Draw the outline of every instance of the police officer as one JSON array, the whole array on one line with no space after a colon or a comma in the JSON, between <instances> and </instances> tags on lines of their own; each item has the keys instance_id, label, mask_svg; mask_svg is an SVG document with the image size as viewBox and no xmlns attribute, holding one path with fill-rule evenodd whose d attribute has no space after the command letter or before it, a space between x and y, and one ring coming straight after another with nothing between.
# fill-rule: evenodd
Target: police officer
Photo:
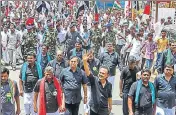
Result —
<instances>
[{"instance_id":1,"label":"police officer","mask_svg":"<svg viewBox=\"0 0 176 115\"><path fill-rule=\"evenodd\" d=\"M49 51L48 52L50 53L51 57L51 59L54 59L55 57L56 52L57 40L57 31L58 30L54 29L54 24L51 20L47 20L47 23L48 29L45 34L44 39L44 45L45 43L48 47L49 45Z\"/></svg>"}]
</instances>

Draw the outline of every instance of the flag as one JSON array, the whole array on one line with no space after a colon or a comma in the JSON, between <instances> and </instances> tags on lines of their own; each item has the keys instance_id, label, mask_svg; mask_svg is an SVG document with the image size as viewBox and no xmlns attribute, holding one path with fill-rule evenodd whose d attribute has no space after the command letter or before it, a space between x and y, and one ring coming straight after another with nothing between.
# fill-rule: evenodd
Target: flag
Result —
<instances>
[{"instance_id":1,"label":"flag","mask_svg":"<svg viewBox=\"0 0 176 115\"><path fill-rule=\"evenodd\" d=\"M76 16L76 20L78 18L81 11L85 9L85 6L84 1L80 1L79 5Z\"/></svg>"},{"instance_id":2,"label":"flag","mask_svg":"<svg viewBox=\"0 0 176 115\"><path fill-rule=\"evenodd\" d=\"M44 1L38 1L36 5L36 9L38 13L39 11L39 13L43 11L46 12L48 12L50 9L50 4L48 2Z\"/></svg>"},{"instance_id":3,"label":"flag","mask_svg":"<svg viewBox=\"0 0 176 115\"><path fill-rule=\"evenodd\" d=\"M151 15L150 14L150 4L147 3L145 6L143 14Z\"/></svg>"},{"instance_id":4,"label":"flag","mask_svg":"<svg viewBox=\"0 0 176 115\"><path fill-rule=\"evenodd\" d=\"M114 2L113 8L117 9L121 9L121 5L117 0L115 1Z\"/></svg>"},{"instance_id":5,"label":"flag","mask_svg":"<svg viewBox=\"0 0 176 115\"><path fill-rule=\"evenodd\" d=\"M95 21L99 21L99 17L98 8L96 4L95 3L95 8L94 19Z\"/></svg>"},{"instance_id":6,"label":"flag","mask_svg":"<svg viewBox=\"0 0 176 115\"><path fill-rule=\"evenodd\" d=\"M127 1L125 1L125 11L124 9L125 17L126 17L130 15L130 10L129 12L131 5L131 1L129 0Z\"/></svg>"}]
</instances>

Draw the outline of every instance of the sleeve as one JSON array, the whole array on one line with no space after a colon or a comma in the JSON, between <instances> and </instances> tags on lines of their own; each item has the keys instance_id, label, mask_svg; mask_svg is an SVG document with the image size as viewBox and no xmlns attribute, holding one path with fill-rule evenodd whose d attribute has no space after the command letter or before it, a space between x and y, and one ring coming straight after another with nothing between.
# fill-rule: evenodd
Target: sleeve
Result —
<instances>
[{"instance_id":1,"label":"sleeve","mask_svg":"<svg viewBox=\"0 0 176 115\"><path fill-rule=\"evenodd\" d=\"M40 87L40 81L37 81L37 82L34 87L34 92L35 92L39 93Z\"/></svg>"},{"instance_id":2,"label":"sleeve","mask_svg":"<svg viewBox=\"0 0 176 115\"><path fill-rule=\"evenodd\" d=\"M121 73L120 78L122 81L125 77L125 69L123 69Z\"/></svg>"},{"instance_id":3,"label":"sleeve","mask_svg":"<svg viewBox=\"0 0 176 115\"><path fill-rule=\"evenodd\" d=\"M157 93L158 89L158 76L157 76L154 81L154 85Z\"/></svg>"},{"instance_id":4,"label":"sleeve","mask_svg":"<svg viewBox=\"0 0 176 115\"><path fill-rule=\"evenodd\" d=\"M112 98L112 84L110 84L109 87L108 94L108 98Z\"/></svg>"},{"instance_id":5,"label":"sleeve","mask_svg":"<svg viewBox=\"0 0 176 115\"><path fill-rule=\"evenodd\" d=\"M15 91L14 97L15 97L19 96L19 92L18 88L17 83L18 82L14 81Z\"/></svg>"},{"instance_id":6,"label":"sleeve","mask_svg":"<svg viewBox=\"0 0 176 115\"><path fill-rule=\"evenodd\" d=\"M131 86L129 91L128 96L130 96L134 97L135 95L136 90L136 86L137 82L134 82Z\"/></svg>"},{"instance_id":7,"label":"sleeve","mask_svg":"<svg viewBox=\"0 0 176 115\"><path fill-rule=\"evenodd\" d=\"M103 54L104 53L100 54L99 59L102 66L103 60Z\"/></svg>"},{"instance_id":8,"label":"sleeve","mask_svg":"<svg viewBox=\"0 0 176 115\"><path fill-rule=\"evenodd\" d=\"M90 75L87 77L91 85L94 85L95 83L95 78L91 72Z\"/></svg>"},{"instance_id":9,"label":"sleeve","mask_svg":"<svg viewBox=\"0 0 176 115\"><path fill-rule=\"evenodd\" d=\"M88 81L85 73L82 69L81 72L82 70L82 84L87 84Z\"/></svg>"},{"instance_id":10,"label":"sleeve","mask_svg":"<svg viewBox=\"0 0 176 115\"><path fill-rule=\"evenodd\" d=\"M19 79L22 79L22 68L21 66L19 77Z\"/></svg>"},{"instance_id":11,"label":"sleeve","mask_svg":"<svg viewBox=\"0 0 176 115\"><path fill-rule=\"evenodd\" d=\"M63 69L60 74L59 77L59 79L61 84L61 86L64 80L64 73L65 69Z\"/></svg>"},{"instance_id":12,"label":"sleeve","mask_svg":"<svg viewBox=\"0 0 176 115\"><path fill-rule=\"evenodd\" d=\"M159 73L163 73L163 68L165 60L165 54L164 56L165 52L165 50L161 55L161 57L160 57L158 65L157 70Z\"/></svg>"}]
</instances>

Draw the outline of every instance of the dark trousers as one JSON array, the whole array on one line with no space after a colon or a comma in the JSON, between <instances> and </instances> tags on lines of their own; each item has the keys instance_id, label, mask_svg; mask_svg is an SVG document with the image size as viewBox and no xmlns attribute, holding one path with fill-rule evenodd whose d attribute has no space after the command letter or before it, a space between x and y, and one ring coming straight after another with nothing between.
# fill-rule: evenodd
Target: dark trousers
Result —
<instances>
[{"instance_id":1,"label":"dark trousers","mask_svg":"<svg viewBox=\"0 0 176 115\"><path fill-rule=\"evenodd\" d=\"M90 115L109 115L108 112L108 111L104 110L107 112L101 111L98 113L96 113L90 109Z\"/></svg>"},{"instance_id":2,"label":"dark trousers","mask_svg":"<svg viewBox=\"0 0 176 115\"><path fill-rule=\"evenodd\" d=\"M66 111L66 115L78 115L79 107L80 103L73 104L69 104L65 103Z\"/></svg>"},{"instance_id":3,"label":"dark trousers","mask_svg":"<svg viewBox=\"0 0 176 115\"><path fill-rule=\"evenodd\" d=\"M123 93L123 106L122 107L123 111L123 115L128 115L129 114L128 111L128 93Z\"/></svg>"}]
</instances>

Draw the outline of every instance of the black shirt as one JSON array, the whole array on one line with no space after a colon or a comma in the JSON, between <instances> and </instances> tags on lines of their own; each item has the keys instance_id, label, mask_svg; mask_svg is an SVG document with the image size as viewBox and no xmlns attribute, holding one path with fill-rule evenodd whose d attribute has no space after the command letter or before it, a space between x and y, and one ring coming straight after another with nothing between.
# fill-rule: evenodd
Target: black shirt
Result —
<instances>
[{"instance_id":1,"label":"black shirt","mask_svg":"<svg viewBox=\"0 0 176 115\"><path fill-rule=\"evenodd\" d=\"M87 84L87 79L84 71L79 68L76 68L78 69L74 72L72 71L70 67L66 67L68 68L63 69L59 77L63 88L65 97L65 101L67 104L71 104L80 103L81 99L82 99L81 94L81 85L83 84Z\"/></svg>"},{"instance_id":2,"label":"black shirt","mask_svg":"<svg viewBox=\"0 0 176 115\"><path fill-rule=\"evenodd\" d=\"M33 89L35 85L39 78L37 68L35 64L34 65L32 68L29 64L27 67L26 74L26 81L23 82L23 89L25 93L29 93L33 92ZM22 79L22 67L21 69L19 78Z\"/></svg>"},{"instance_id":3,"label":"black shirt","mask_svg":"<svg viewBox=\"0 0 176 115\"><path fill-rule=\"evenodd\" d=\"M88 60L89 67L91 71L91 72L94 76L98 76L99 69L100 67L100 63L99 59L95 58L91 61ZM82 68L84 71L84 67L82 63ZM90 85L90 83L87 84ZM88 80L88 82L89 82L89 81Z\"/></svg>"},{"instance_id":4,"label":"black shirt","mask_svg":"<svg viewBox=\"0 0 176 115\"><path fill-rule=\"evenodd\" d=\"M171 109L175 106L176 92L176 77L174 76L171 77L170 81L167 81L165 78L165 74L159 74L161 75L157 76L154 82L156 88L157 96L157 106L164 108L167 108Z\"/></svg>"},{"instance_id":5,"label":"black shirt","mask_svg":"<svg viewBox=\"0 0 176 115\"><path fill-rule=\"evenodd\" d=\"M122 92L124 93L128 93L132 84L136 81L136 74L139 70L135 67L134 70L129 69L129 67L128 66L124 68L121 73L120 79L123 80L123 88Z\"/></svg>"},{"instance_id":6,"label":"black shirt","mask_svg":"<svg viewBox=\"0 0 176 115\"><path fill-rule=\"evenodd\" d=\"M95 111L94 112L98 113L100 112L102 113L100 114L105 115L109 114L107 112L109 111L107 111L104 113L101 112L101 111L105 111L102 109L107 109L108 107L108 98L112 98L112 84L107 81L106 82L105 87L104 85L104 89L101 83L98 78L98 77L92 75L94 74L90 74L88 77L89 81L90 79L91 89L91 99L89 105L90 103L91 110Z\"/></svg>"},{"instance_id":7,"label":"black shirt","mask_svg":"<svg viewBox=\"0 0 176 115\"><path fill-rule=\"evenodd\" d=\"M55 96L52 94L55 90L56 91L53 80L50 84L48 81L45 81L45 96L46 108L46 112L49 113L53 113L57 111L59 106L58 105L57 100L57 96ZM34 92L40 93L39 92L41 80L39 80L36 84L34 88Z\"/></svg>"},{"instance_id":8,"label":"black shirt","mask_svg":"<svg viewBox=\"0 0 176 115\"><path fill-rule=\"evenodd\" d=\"M137 104L136 105L134 101L133 101L133 103L135 106L135 110L136 108L139 112L139 109L144 107L145 108L150 108L151 107L152 109L152 96L151 91L149 85L148 86L144 86L142 83L142 86L140 90L139 97L139 103ZM136 100L135 99L136 96L137 82L134 82L131 87L128 95L133 97L133 100Z\"/></svg>"}]
</instances>

